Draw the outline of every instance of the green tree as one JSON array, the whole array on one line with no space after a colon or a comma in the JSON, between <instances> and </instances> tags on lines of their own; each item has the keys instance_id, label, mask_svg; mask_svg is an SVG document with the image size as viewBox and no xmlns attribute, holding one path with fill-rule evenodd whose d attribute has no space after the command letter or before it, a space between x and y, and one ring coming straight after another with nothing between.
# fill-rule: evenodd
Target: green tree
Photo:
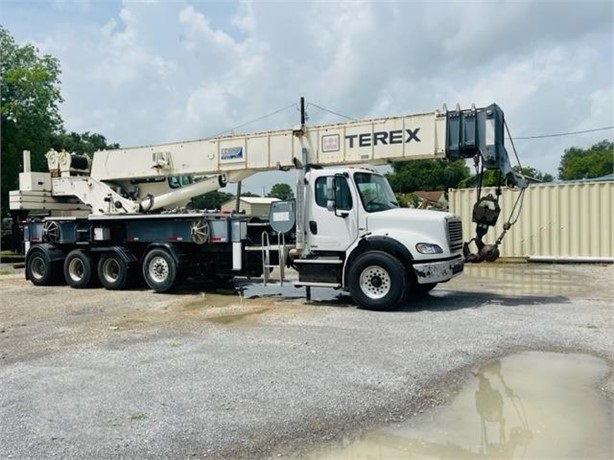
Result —
<instances>
[{"instance_id":1,"label":"green tree","mask_svg":"<svg viewBox=\"0 0 614 460\"><path fill-rule=\"evenodd\" d=\"M278 198L281 200L290 200L294 199L294 194L292 189L289 184L283 183L277 183L272 187L270 192L267 195L267 197L271 197Z\"/></svg>"},{"instance_id":2,"label":"green tree","mask_svg":"<svg viewBox=\"0 0 614 460\"><path fill-rule=\"evenodd\" d=\"M121 146L117 143L108 144L105 136L95 133L86 132L81 134L74 132L67 133L62 129L60 132L51 134L50 147L56 150L65 150L72 153L85 154L91 154L99 150L116 149Z\"/></svg>"},{"instance_id":3,"label":"green tree","mask_svg":"<svg viewBox=\"0 0 614 460\"><path fill-rule=\"evenodd\" d=\"M614 173L614 141L603 140L587 149L573 147L566 149L559 166L559 179L564 180L585 179L594 178Z\"/></svg>"},{"instance_id":4,"label":"green tree","mask_svg":"<svg viewBox=\"0 0 614 460\"><path fill-rule=\"evenodd\" d=\"M544 173L532 167L525 167L515 166L512 168L516 173L521 173L531 182L552 182L555 178L550 174ZM487 187L497 186L499 174L497 170L486 170L483 174L482 186ZM480 174L476 174L464 180L459 183L459 188L473 187L477 186Z\"/></svg>"},{"instance_id":5,"label":"green tree","mask_svg":"<svg viewBox=\"0 0 614 460\"><path fill-rule=\"evenodd\" d=\"M522 173L528 180L534 179L540 182L550 182L554 181L554 176L548 173L544 173L532 167L526 167L514 166L513 170L518 173Z\"/></svg>"},{"instance_id":6,"label":"green tree","mask_svg":"<svg viewBox=\"0 0 614 460\"><path fill-rule=\"evenodd\" d=\"M79 153L91 153L102 149L119 148L119 144L107 142L105 137L99 134L87 132L81 134L73 132L65 133L58 106L63 101L60 91L60 64L57 58L47 55L40 55L37 49L29 44L19 46L5 28L0 25L0 118L1 185L0 198L2 205L1 213L4 217L8 212L8 192L18 188L18 178L22 168L22 150L29 150L31 154L31 166L34 171L46 171L45 153L51 148Z\"/></svg>"},{"instance_id":7,"label":"green tree","mask_svg":"<svg viewBox=\"0 0 614 460\"><path fill-rule=\"evenodd\" d=\"M63 124L57 107L63 100L60 93L60 65L58 59L47 54L41 56L36 48L29 44L19 46L7 31L0 25L0 79L1 93L0 102L0 124L1 136L0 145L2 166L1 183L2 215L8 212L8 191L17 188L23 150L30 150L32 157L32 169L41 170L46 164L44 156L49 147L51 137Z\"/></svg>"},{"instance_id":8,"label":"green tree","mask_svg":"<svg viewBox=\"0 0 614 460\"><path fill-rule=\"evenodd\" d=\"M435 160L421 160L392 163L393 172L386 175L390 183L393 190L398 193L406 193L419 190L431 191L438 190L444 190L457 187L461 181L469 177L469 169L465 164L464 160L459 160L451 162L439 159Z\"/></svg>"},{"instance_id":9,"label":"green tree","mask_svg":"<svg viewBox=\"0 0 614 460\"><path fill-rule=\"evenodd\" d=\"M241 195L243 197L259 197L261 196L252 192L246 191L248 192L242 192Z\"/></svg>"},{"instance_id":10,"label":"green tree","mask_svg":"<svg viewBox=\"0 0 614 460\"><path fill-rule=\"evenodd\" d=\"M233 198L235 197L232 194L218 191L212 191L196 197L192 198L191 202L194 209L203 209L210 210L221 209L222 205Z\"/></svg>"}]
</instances>

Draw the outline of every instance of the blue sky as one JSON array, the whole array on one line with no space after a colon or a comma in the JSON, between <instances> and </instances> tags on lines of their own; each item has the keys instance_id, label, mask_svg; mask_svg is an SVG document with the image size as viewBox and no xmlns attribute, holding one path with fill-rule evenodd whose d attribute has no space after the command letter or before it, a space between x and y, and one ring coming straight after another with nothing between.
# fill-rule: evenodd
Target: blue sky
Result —
<instances>
[{"instance_id":1,"label":"blue sky","mask_svg":"<svg viewBox=\"0 0 614 460\"><path fill-rule=\"evenodd\" d=\"M35 2L3 0L0 5L1 23L20 43L33 42L41 51L59 57L62 67L62 115L67 130L98 132L125 146L209 137L298 102L300 97L353 118L399 115L431 111L443 106L498 103L504 110L513 135L518 137L584 130L614 125L614 3L607 1L560 2L338 2L68 1ZM588 134L533 140L520 140L516 143L522 163L555 174L563 150L571 145L586 147L600 140L614 137L614 130ZM242 132L292 127L299 120L295 107L242 128ZM309 106L310 123L338 122L343 119ZM246 188L260 194L272 176L248 181Z\"/></svg>"}]
</instances>

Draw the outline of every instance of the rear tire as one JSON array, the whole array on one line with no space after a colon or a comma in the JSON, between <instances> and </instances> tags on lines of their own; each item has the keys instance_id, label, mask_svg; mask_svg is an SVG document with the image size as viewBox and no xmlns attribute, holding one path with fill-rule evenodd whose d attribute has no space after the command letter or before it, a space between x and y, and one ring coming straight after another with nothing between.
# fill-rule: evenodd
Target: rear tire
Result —
<instances>
[{"instance_id":1,"label":"rear tire","mask_svg":"<svg viewBox=\"0 0 614 460\"><path fill-rule=\"evenodd\" d=\"M163 249L156 248L149 251L144 259L143 268L143 276L148 286L155 291L159 293L167 292L171 290L177 285L179 280L177 264L169 252Z\"/></svg>"},{"instance_id":2,"label":"rear tire","mask_svg":"<svg viewBox=\"0 0 614 460\"><path fill-rule=\"evenodd\" d=\"M110 290L121 290L128 286L129 282L131 281L129 265L116 253L111 253L109 254L104 254L99 260L97 268L98 276L103 287Z\"/></svg>"},{"instance_id":3,"label":"rear tire","mask_svg":"<svg viewBox=\"0 0 614 460\"><path fill-rule=\"evenodd\" d=\"M81 250L77 249L69 253L64 262L64 276L68 285L78 289L93 287L98 281L97 275L95 269L95 263L91 256Z\"/></svg>"},{"instance_id":4,"label":"rear tire","mask_svg":"<svg viewBox=\"0 0 614 460\"><path fill-rule=\"evenodd\" d=\"M359 256L353 264L348 274L350 292L353 298L361 308L380 311L391 310L399 306L404 297L406 282L406 270L399 260L384 251L369 251Z\"/></svg>"},{"instance_id":5,"label":"rear tire","mask_svg":"<svg viewBox=\"0 0 614 460\"><path fill-rule=\"evenodd\" d=\"M47 252L39 248L34 247L28 253L26 259L26 278L30 280L35 286L46 286L58 284L60 276L57 270L58 263L52 263Z\"/></svg>"}]
</instances>

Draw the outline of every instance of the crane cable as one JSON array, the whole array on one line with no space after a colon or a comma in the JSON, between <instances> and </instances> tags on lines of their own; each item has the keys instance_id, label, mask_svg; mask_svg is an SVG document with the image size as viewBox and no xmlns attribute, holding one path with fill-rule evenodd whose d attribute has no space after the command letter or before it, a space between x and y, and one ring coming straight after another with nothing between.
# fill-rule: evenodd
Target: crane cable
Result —
<instances>
[{"instance_id":1,"label":"crane cable","mask_svg":"<svg viewBox=\"0 0 614 460\"><path fill-rule=\"evenodd\" d=\"M502 193L502 185L504 180L503 173L499 168L497 172L495 197L490 193L482 198L484 184L483 184L485 168L481 150L474 158L474 164L477 179L476 190L477 199L474 207L472 219L476 224L476 236L464 244L463 251L466 262L478 263L485 260L491 262L495 261L499 256L499 246L507 232L519 219L524 200L524 194L526 186L520 188L518 195L506 221L503 225L503 230L494 244L485 244L482 240L487 231L488 227L495 227L501 209L499 203ZM519 175L526 181L514 143L511 137L507 123L504 121L505 128L509 137L516 160L520 169ZM469 246L474 241L478 249L477 253L471 253ZM512 169L511 174L517 174Z\"/></svg>"},{"instance_id":2,"label":"crane cable","mask_svg":"<svg viewBox=\"0 0 614 460\"><path fill-rule=\"evenodd\" d=\"M501 244L503 238L509 229L518 221L524 202L524 195L527 187L519 189L519 194L511 210L507 220L503 225L503 231L496 240L495 245L497 246ZM526 180L522 168L513 139L506 121L503 122L517 162L520 170L519 174Z\"/></svg>"}]
</instances>

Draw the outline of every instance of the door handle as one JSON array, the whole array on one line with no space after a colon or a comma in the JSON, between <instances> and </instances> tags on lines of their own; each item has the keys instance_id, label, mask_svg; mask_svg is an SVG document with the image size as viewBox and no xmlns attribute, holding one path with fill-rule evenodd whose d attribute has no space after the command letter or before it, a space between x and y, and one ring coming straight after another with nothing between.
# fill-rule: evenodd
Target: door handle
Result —
<instances>
[{"instance_id":1,"label":"door handle","mask_svg":"<svg viewBox=\"0 0 614 460\"><path fill-rule=\"evenodd\" d=\"M318 232L317 226L317 222L316 222L312 220L310 221L309 222L309 228L312 234L316 235Z\"/></svg>"}]
</instances>

